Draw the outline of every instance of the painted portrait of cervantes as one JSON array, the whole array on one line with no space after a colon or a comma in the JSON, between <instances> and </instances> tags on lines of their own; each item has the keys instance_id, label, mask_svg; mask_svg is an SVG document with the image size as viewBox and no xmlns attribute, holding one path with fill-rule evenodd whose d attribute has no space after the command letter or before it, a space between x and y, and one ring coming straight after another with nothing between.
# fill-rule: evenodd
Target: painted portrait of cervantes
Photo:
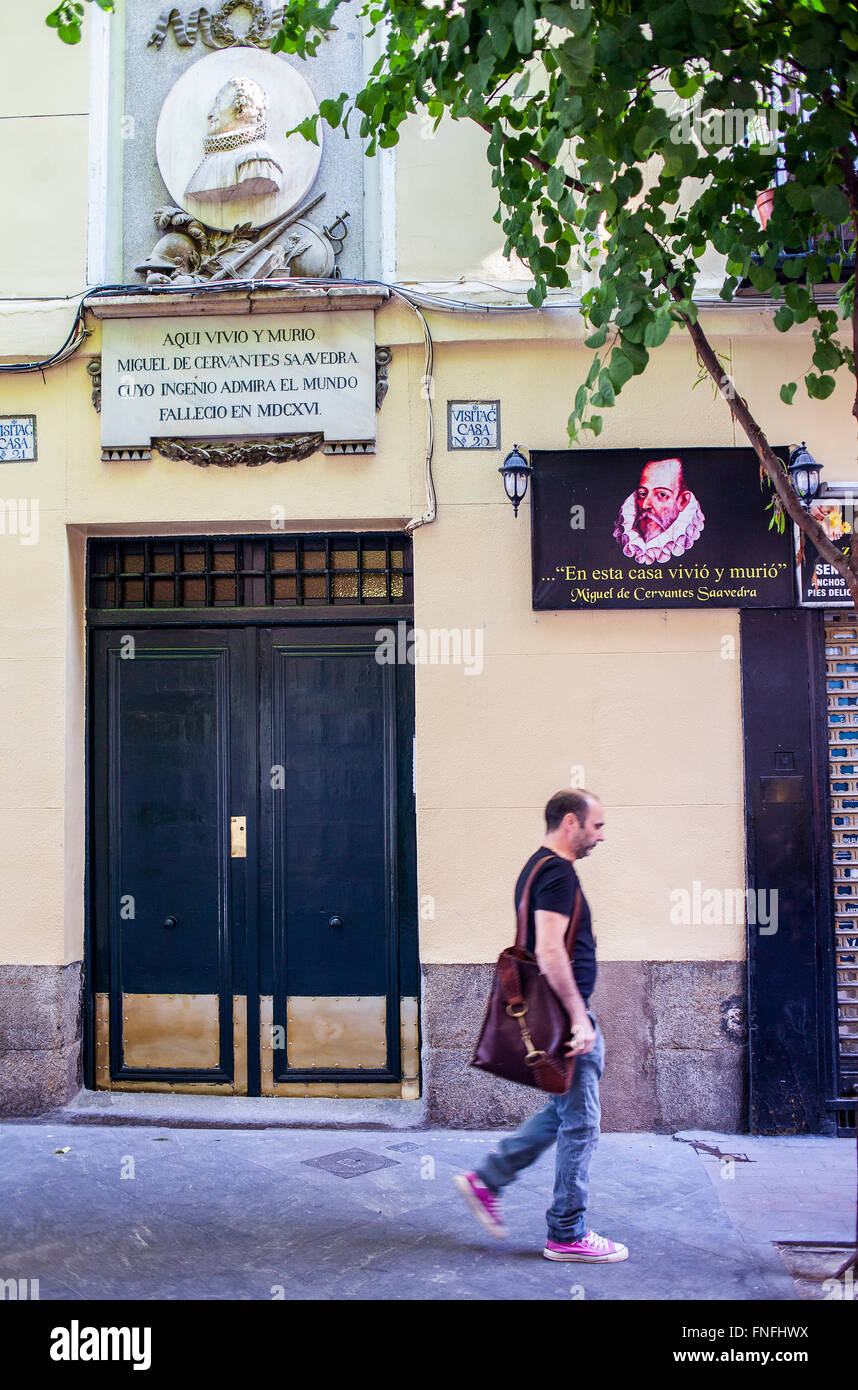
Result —
<instances>
[{"instance_id":1,"label":"painted portrait of cervantes","mask_svg":"<svg viewBox=\"0 0 858 1390\"><path fill-rule=\"evenodd\" d=\"M685 554L699 538L703 531L705 519L696 497L686 486L681 459L673 458L648 461L642 469L638 485L622 504L612 534L626 557L643 564L660 564Z\"/></svg>"},{"instance_id":2,"label":"painted portrait of cervantes","mask_svg":"<svg viewBox=\"0 0 858 1390\"><path fill-rule=\"evenodd\" d=\"M190 66L172 87L162 107L157 129L156 150L159 168L172 201L210 228L226 231L244 223L261 228L294 209L310 190L318 170L322 148L287 132L318 110L314 95L301 74L282 58L253 48L236 46L211 54Z\"/></svg>"}]
</instances>

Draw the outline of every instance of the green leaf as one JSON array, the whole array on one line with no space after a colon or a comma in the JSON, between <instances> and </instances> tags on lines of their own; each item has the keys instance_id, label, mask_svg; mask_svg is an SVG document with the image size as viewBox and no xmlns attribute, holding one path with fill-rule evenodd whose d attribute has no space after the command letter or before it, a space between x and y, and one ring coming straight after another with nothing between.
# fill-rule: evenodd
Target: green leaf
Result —
<instances>
[{"instance_id":1,"label":"green leaf","mask_svg":"<svg viewBox=\"0 0 858 1390\"><path fill-rule=\"evenodd\" d=\"M830 376L818 376L809 372L804 379L809 396L819 399L827 399L835 389L836 385L835 378Z\"/></svg>"},{"instance_id":2,"label":"green leaf","mask_svg":"<svg viewBox=\"0 0 858 1390\"><path fill-rule=\"evenodd\" d=\"M604 345L606 341L608 332L608 326L607 324L596 330L598 331L585 339L585 346L591 349L596 350Z\"/></svg>"},{"instance_id":3,"label":"green leaf","mask_svg":"<svg viewBox=\"0 0 858 1390\"><path fill-rule=\"evenodd\" d=\"M774 325L779 332L784 332L791 328L795 321L795 317L791 309L784 305L779 307L774 316Z\"/></svg>"},{"instance_id":4,"label":"green leaf","mask_svg":"<svg viewBox=\"0 0 858 1390\"><path fill-rule=\"evenodd\" d=\"M489 30L490 39L494 52L498 58L503 59L509 51L512 40L512 35L507 27L498 20L494 20Z\"/></svg>"},{"instance_id":5,"label":"green leaf","mask_svg":"<svg viewBox=\"0 0 858 1390\"><path fill-rule=\"evenodd\" d=\"M671 319L668 312L658 314L647 323L644 334L644 345L649 348L660 346L665 341L669 334L671 326Z\"/></svg>"},{"instance_id":6,"label":"green leaf","mask_svg":"<svg viewBox=\"0 0 858 1390\"><path fill-rule=\"evenodd\" d=\"M782 384L780 388L780 398L786 405L791 405L797 388L797 382L789 382L791 383Z\"/></svg>"},{"instance_id":7,"label":"green leaf","mask_svg":"<svg viewBox=\"0 0 858 1390\"><path fill-rule=\"evenodd\" d=\"M836 370L841 364L842 360L840 351L834 343L822 341L818 344L812 358L813 364L822 371Z\"/></svg>"},{"instance_id":8,"label":"green leaf","mask_svg":"<svg viewBox=\"0 0 858 1390\"><path fill-rule=\"evenodd\" d=\"M603 370L599 376L599 391L598 393L601 398L598 405L603 405L609 407L613 406L615 402L615 392L608 372Z\"/></svg>"},{"instance_id":9,"label":"green leaf","mask_svg":"<svg viewBox=\"0 0 858 1390\"><path fill-rule=\"evenodd\" d=\"M812 204L811 196L809 190L794 180L790 180L785 187L785 194L788 204L796 211L803 212L809 210Z\"/></svg>"},{"instance_id":10,"label":"green leaf","mask_svg":"<svg viewBox=\"0 0 858 1390\"><path fill-rule=\"evenodd\" d=\"M617 347L613 350L607 371L616 392L618 392L627 381L635 374L632 362L623 350Z\"/></svg>"},{"instance_id":11,"label":"green leaf","mask_svg":"<svg viewBox=\"0 0 858 1390\"><path fill-rule=\"evenodd\" d=\"M784 296L785 302L797 317L806 310L810 302L810 296L806 286L793 283L785 287Z\"/></svg>"},{"instance_id":12,"label":"green leaf","mask_svg":"<svg viewBox=\"0 0 858 1390\"><path fill-rule=\"evenodd\" d=\"M839 225L847 221L850 215L849 204L840 187L833 185L828 185L822 188L811 189L811 197L814 208L818 214L835 225Z\"/></svg>"},{"instance_id":13,"label":"green leaf","mask_svg":"<svg viewBox=\"0 0 858 1390\"><path fill-rule=\"evenodd\" d=\"M669 79L672 87L681 99L687 100L694 96L703 84L700 77L686 73L682 70L671 70Z\"/></svg>"},{"instance_id":14,"label":"green leaf","mask_svg":"<svg viewBox=\"0 0 858 1390\"><path fill-rule=\"evenodd\" d=\"M565 187L565 172L561 165L555 165L549 171L547 178L547 188L548 196L555 202L559 202L563 195Z\"/></svg>"},{"instance_id":15,"label":"green leaf","mask_svg":"<svg viewBox=\"0 0 858 1390\"><path fill-rule=\"evenodd\" d=\"M524 0L516 14L513 26L513 34L518 52L524 55L528 55L532 52L533 42L534 12L531 0Z\"/></svg>"},{"instance_id":16,"label":"green leaf","mask_svg":"<svg viewBox=\"0 0 858 1390\"><path fill-rule=\"evenodd\" d=\"M586 407L588 396L587 386L583 384L577 390L574 402L574 410L577 415L580 415Z\"/></svg>"},{"instance_id":17,"label":"green leaf","mask_svg":"<svg viewBox=\"0 0 858 1390\"><path fill-rule=\"evenodd\" d=\"M582 84L593 70L596 54L594 45L589 38L571 37L554 51L563 74L572 85Z\"/></svg>"},{"instance_id":18,"label":"green leaf","mask_svg":"<svg viewBox=\"0 0 858 1390\"><path fill-rule=\"evenodd\" d=\"M319 107L320 115L327 123L333 127L338 125L341 117L343 104L346 98L343 94L339 99L325 99L320 102Z\"/></svg>"},{"instance_id":19,"label":"green leaf","mask_svg":"<svg viewBox=\"0 0 858 1390\"><path fill-rule=\"evenodd\" d=\"M749 277L754 287L761 293L766 293L776 282L776 271L772 268L752 263L749 268Z\"/></svg>"},{"instance_id":20,"label":"green leaf","mask_svg":"<svg viewBox=\"0 0 858 1390\"><path fill-rule=\"evenodd\" d=\"M623 352L632 364L634 376L640 374L645 370L649 360L649 353L645 347L629 340L623 335L621 340Z\"/></svg>"}]
</instances>

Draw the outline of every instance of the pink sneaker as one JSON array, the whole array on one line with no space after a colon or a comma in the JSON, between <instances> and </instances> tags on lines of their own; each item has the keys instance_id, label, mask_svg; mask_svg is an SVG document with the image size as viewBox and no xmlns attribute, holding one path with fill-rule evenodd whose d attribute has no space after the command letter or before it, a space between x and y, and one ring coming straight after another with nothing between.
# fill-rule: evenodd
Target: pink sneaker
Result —
<instances>
[{"instance_id":1,"label":"pink sneaker","mask_svg":"<svg viewBox=\"0 0 858 1390\"><path fill-rule=\"evenodd\" d=\"M628 1258L629 1252L627 1246L612 1241L588 1230L584 1237L573 1243L558 1243L547 1239L543 1254L545 1258L557 1261L574 1261L591 1263L614 1262L622 1261Z\"/></svg>"},{"instance_id":2,"label":"pink sneaker","mask_svg":"<svg viewBox=\"0 0 858 1390\"><path fill-rule=\"evenodd\" d=\"M497 1239L505 1238L507 1232L500 1215L500 1197L485 1186L475 1172L456 1175L453 1180L454 1185L465 1199L478 1222Z\"/></svg>"}]
</instances>

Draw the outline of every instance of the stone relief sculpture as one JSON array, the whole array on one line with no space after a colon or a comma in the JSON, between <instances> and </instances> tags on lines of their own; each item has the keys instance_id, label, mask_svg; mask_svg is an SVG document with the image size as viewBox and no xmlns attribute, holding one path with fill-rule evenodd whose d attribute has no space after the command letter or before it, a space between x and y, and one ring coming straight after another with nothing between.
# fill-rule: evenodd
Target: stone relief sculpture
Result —
<instances>
[{"instance_id":1,"label":"stone relief sculpture","mask_svg":"<svg viewBox=\"0 0 858 1390\"><path fill-rule=\"evenodd\" d=\"M338 278L336 260L347 236L347 210L320 228L306 217L324 199L324 192L308 199L323 150L290 131L319 108L304 75L282 59L237 43L192 65L174 82L161 108L156 135L157 162L171 201L155 210L155 224L160 238L134 269L151 286L184 286L223 280L269 280L273 278Z\"/></svg>"},{"instance_id":2,"label":"stone relief sculpture","mask_svg":"<svg viewBox=\"0 0 858 1390\"><path fill-rule=\"evenodd\" d=\"M158 19L147 45L159 51L171 27L177 44L181 47L194 47L198 37L205 46L214 49L238 45L268 47L273 34L280 27L284 6L280 4L270 7L262 0L225 0L211 11L204 5L190 11L184 21L178 7L164 9ZM237 10L244 10L249 16L249 23L242 33L230 23L230 17Z\"/></svg>"},{"instance_id":3,"label":"stone relief sculpture","mask_svg":"<svg viewBox=\"0 0 858 1390\"><path fill-rule=\"evenodd\" d=\"M268 98L262 87L250 77L231 77L219 90L207 119L209 132L204 141L204 156L187 185L186 195L200 202L223 203L279 194L283 185L283 168L265 142L267 128L265 120Z\"/></svg>"},{"instance_id":4,"label":"stone relief sculpture","mask_svg":"<svg viewBox=\"0 0 858 1390\"><path fill-rule=\"evenodd\" d=\"M238 226L228 233L213 232L181 208L167 205L156 210L154 222L161 235L147 256L135 269L151 286L172 285L176 288L222 280L266 280L272 278L338 278L336 259L346 237L348 212L341 213L330 226L318 228L302 215L323 200L321 195L261 233L255 233L248 225Z\"/></svg>"}]
</instances>

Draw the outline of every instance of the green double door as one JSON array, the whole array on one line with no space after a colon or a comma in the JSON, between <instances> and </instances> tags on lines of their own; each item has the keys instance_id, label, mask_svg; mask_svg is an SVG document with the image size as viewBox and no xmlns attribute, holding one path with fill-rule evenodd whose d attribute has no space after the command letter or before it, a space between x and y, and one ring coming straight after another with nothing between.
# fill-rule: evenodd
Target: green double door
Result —
<instances>
[{"instance_id":1,"label":"green double door","mask_svg":"<svg viewBox=\"0 0 858 1390\"><path fill-rule=\"evenodd\" d=\"M285 626L111 627L91 632L89 705L91 1084L112 1089L198 1090L235 1094L416 1095L418 1089L416 888L413 782L413 666L379 662L373 621Z\"/></svg>"}]
</instances>

